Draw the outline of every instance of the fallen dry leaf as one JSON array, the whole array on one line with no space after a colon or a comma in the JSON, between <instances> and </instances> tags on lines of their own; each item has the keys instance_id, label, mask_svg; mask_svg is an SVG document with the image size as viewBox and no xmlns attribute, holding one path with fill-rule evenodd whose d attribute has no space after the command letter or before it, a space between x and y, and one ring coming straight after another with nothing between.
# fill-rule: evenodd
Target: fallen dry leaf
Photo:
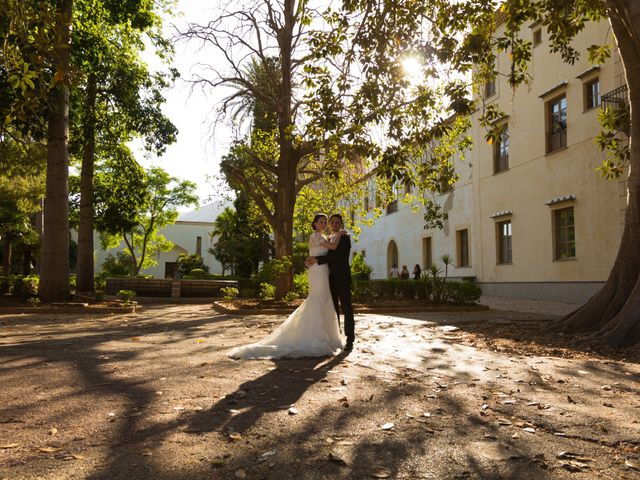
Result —
<instances>
[{"instance_id":1,"label":"fallen dry leaf","mask_svg":"<svg viewBox=\"0 0 640 480\"><path fill-rule=\"evenodd\" d=\"M518 449L507 444L489 441L479 441L477 442L472 442L470 445L472 452L491 460L499 460L504 461L513 458L520 458L525 455Z\"/></svg>"},{"instance_id":2,"label":"fallen dry leaf","mask_svg":"<svg viewBox=\"0 0 640 480\"><path fill-rule=\"evenodd\" d=\"M591 462L594 460L591 458L582 456L581 454L573 452L567 451L563 451L556 455L556 458L563 460L575 460L575 461L583 463L587 462Z\"/></svg>"},{"instance_id":3,"label":"fallen dry leaf","mask_svg":"<svg viewBox=\"0 0 640 480\"><path fill-rule=\"evenodd\" d=\"M290 407L288 411L289 415L297 415L299 413L297 409L294 407Z\"/></svg>"},{"instance_id":4,"label":"fallen dry leaf","mask_svg":"<svg viewBox=\"0 0 640 480\"><path fill-rule=\"evenodd\" d=\"M590 467L586 464L578 461L570 461L561 463L561 467L571 472L579 472L589 468Z\"/></svg>"},{"instance_id":5,"label":"fallen dry leaf","mask_svg":"<svg viewBox=\"0 0 640 480\"><path fill-rule=\"evenodd\" d=\"M330 452L329 455L329 460L333 462L337 463L341 465L346 465L347 463L343 458L336 454L332 452Z\"/></svg>"},{"instance_id":6,"label":"fallen dry leaf","mask_svg":"<svg viewBox=\"0 0 640 480\"><path fill-rule=\"evenodd\" d=\"M16 443L11 443L9 444L0 445L0 449L9 449L16 448L20 445Z\"/></svg>"},{"instance_id":7,"label":"fallen dry leaf","mask_svg":"<svg viewBox=\"0 0 640 480\"><path fill-rule=\"evenodd\" d=\"M227 436L232 440L239 440L243 437L242 436L240 433L236 432L232 432Z\"/></svg>"},{"instance_id":8,"label":"fallen dry leaf","mask_svg":"<svg viewBox=\"0 0 640 480\"><path fill-rule=\"evenodd\" d=\"M388 469L382 468L376 471L370 474L373 478L384 479L389 478L391 477L391 473Z\"/></svg>"},{"instance_id":9,"label":"fallen dry leaf","mask_svg":"<svg viewBox=\"0 0 640 480\"><path fill-rule=\"evenodd\" d=\"M247 475L244 469L239 469L235 471L234 475L236 478L243 479L247 478Z\"/></svg>"},{"instance_id":10,"label":"fallen dry leaf","mask_svg":"<svg viewBox=\"0 0 640 480\"><path fill-rule=\"evenodd\" d=\"M384 430L390 430L394 428L394 423L390 422L389 422L387 423L386 423L381 427L383 431Z\"/></svg>"},{"instance_id":11,"label":"fallen dry leaf","mask_svg":"<svg viewBox=\"0 0 640 480\"><path fill-rule=\"evenodd\" d=\"M629 467L628 468L640 471L640 462L633 460L626 459L625 462L625 466Z\"/></svg>"},{"instance_id":12,"label":"fallen dry leaf","mask_svg":"<svg viewBox=\"0 0 640 480\"><path fill-rule=\"evenodd\" d=\"M51 428L48 432L49 435L54 435L58 432L57 428L53 427L54 428Z\"/></svg>"},{"instance_id":13,"label":"fallen dry leaf","mask_svg":"<svg viewBox=\"0 0 640 480\"><path fill-rule=\"evenodd\" d=\"M38 450L45 453L53 453L62 450L61 448L49 447L42 447L38 449Z\"/></svg>"}]
</instances>

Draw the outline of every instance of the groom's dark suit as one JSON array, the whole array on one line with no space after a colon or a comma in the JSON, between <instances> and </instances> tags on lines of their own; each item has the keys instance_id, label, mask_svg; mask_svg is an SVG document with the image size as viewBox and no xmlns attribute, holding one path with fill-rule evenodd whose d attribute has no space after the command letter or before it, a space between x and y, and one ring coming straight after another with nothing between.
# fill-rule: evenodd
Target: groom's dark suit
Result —
<instances>
[{"instance_id":1,"label":"groom's dark suit","mask_svg":"<svg viewBox=\"0 0 640 480\"><path fill-rule=\"evenodd\" d=\"M330 287L334 305L339 317L341 306L344 317L344 326L347 339L347 344L352 344L355 338L354 325L354 320L351 296L351 274L349 260L351 245L350 237L344 234L340 239L338 246L336 250L330 251L325 255L316 257L318 264L328 264L330 271Z\"/></svg>"}]
</instances>

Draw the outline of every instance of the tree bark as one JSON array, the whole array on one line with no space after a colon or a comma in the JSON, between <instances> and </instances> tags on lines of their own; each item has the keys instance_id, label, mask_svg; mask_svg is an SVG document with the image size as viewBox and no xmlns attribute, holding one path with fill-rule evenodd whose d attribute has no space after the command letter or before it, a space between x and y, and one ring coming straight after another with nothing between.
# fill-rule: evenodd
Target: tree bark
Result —
<instances>
[{"instance_id":1,"label":"tree bark","mask_svg":"<svg viewBox=\"0 0 640 480\"><path fill-rule=\"evenodd\" d=\"M293 34L296 18L294 0L285 0L283 4L283 11L284 23L277 33L277 39L279 46L282 77L282 81L280 86L278 119L279 141L279 161L277 167L277 176L278 180L274 220L272 227L274 231L276 259L289 259L286 264L284 272L276 279L276 299L281 299L293 288L293 271L291 262L293 251L293 216L296 198L297 160L295 150L292 143L290 130L293 125L291 108L293 100L292 83L292 46Z\"/></svg>"},{"instance_id":2,"label":"tree bark","mask_svg":"<svg viewBox=\"0 0 640 480\"><path fill-rule=\"evenodd\" d=\"M610 23L615 36L624 68L629 95L630 116L629 139L630 156L628 177L627 206L623 233L617 257L608 279L603 288L590 299L588 303L559 322L560 329L570 332L581 333L590 332L590 338L613 346L631 345L640 343L640 247L640 166L640 121L635 120L636 114L640 114L640 1L606 0Z\"/></svg>"},{"instance_id":3,"label":"tree bark","mask_svg":"<svg viewBox=\"0 0 640 480\"><path fill-rule=\"evenodd\" d=\"M12 252L12 236L5 233L2 240L3 246L3 257L2 274L7 277L10 273L11 262Z\"/></svg>"},{"instance_id":4,"label":"tree bark","mask_svg":"<svg viewBox=\"0 0 640 480\"><path fill-rule=\"evenodd\" d=\"M40 272L42 253L43 236L44 228L44 199L41 198L39 202L40 210L35 213L35 229L39 240L39 244L35 259L34 266L34 273L40 274Z\"/></svg>"},{"instance_id":5,"label":"tree bark","mask_svg":"<svg viewBox=\"0 0 640 480\"><path fill-rule=\"evenodd\" d=\"M55 59L56 75L60 77L53 89L51 109L48 120L47 164L43 243L41 261L41 277L39 285L39 296L43 302L63 301L69 298L69 244L68 191L68 122L69 100L68 76L70 60L70 34L73 0L58 0L56 6L56 34Z\"/></svg>"},{"instance_id":6,"label":"tree bark","mask_svg":"<svg viewBox=\"0 0 640 480\"><path fill-rule=\"evenodd\" d=\"M88 78L85 105L83 133L84 139L83 154L80 181L80 202L77 259L77 291L90 293L94 291L93 224L94 210L93 206L94 200L93 180L94 174L95 150L96 120L95 110L97 93L97 83L95 73L91 73Z\"/></svg>"}]
</instances>

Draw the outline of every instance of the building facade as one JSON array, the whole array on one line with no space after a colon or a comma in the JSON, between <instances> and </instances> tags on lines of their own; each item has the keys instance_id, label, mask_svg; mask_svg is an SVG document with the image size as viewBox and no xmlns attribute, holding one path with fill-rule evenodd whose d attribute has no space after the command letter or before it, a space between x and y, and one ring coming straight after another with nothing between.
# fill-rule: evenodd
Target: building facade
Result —
<instances>
[{"instance_id":1,"label":"building facade","mask_svg":"<svg viewBox=\"0 0 640 480\"><path fill-rule=\"evenodd\" d=\"M600 128L597 118L603 94L624 86L622 67L616 54L603 65L593 66L587 62L586 48L607 38L608 23L590 23L574 42L574 46L585 53L572 65L564 63L558 55L550 53L545 30L539 25L531 25L522 35L529 36L534 46L530 70L531 80L514 91L509 86L505 75L500 75L482 91L478 111L472 118L473 148L466 155L467 163L458 162L459 179L453 190L437 199L449 216L442 230L423 230L422 212L414 213L411 206L400 203L398 209L377 219L372 227L365 227L353 250L365 253L366 260L374 269L373 278L386 278L390 261L408 265L410 272L416 262L424 268L431 262L438 264L443 252L455 258L448 275L456 277L475 277L485 294L575 302L584 302L604 283L613 264L621 238L626 202L626 185L624 181L603 180L596 170L606 155L594 144ZM485 130L479 123L482 106L495 102L504 113L501 141L490 144L485 141ZM507 53L497 57L497 70L504 73L510 68Z\"/></svg>"},{"instance_id":2,"label":"building facade","mask_svg":"<svg viewBox=\"0 0 640 480\"><path fill-rule=\"evenodd\" d=\"M141 270L142 274L151 275L155 278L173 278L176 272L178 257L182 254L197 254L201 256L205 265L209 266L209 272L215 274L222 274L222 266L208 250L210 246L210 233L214 230L215 220L222 211L225 205L207 204L198 209L180 214L176 222L161 229L159 233L174 244L173 248L166 252L160 252L157 256L155 266ZM98 248L94 255L95 261L95 271L99 272L104 261L108 255L126 249L123 241L116 248L107 250L101 249L98 235L94 233L94 243Z\"/></svg>"}]
</instances>

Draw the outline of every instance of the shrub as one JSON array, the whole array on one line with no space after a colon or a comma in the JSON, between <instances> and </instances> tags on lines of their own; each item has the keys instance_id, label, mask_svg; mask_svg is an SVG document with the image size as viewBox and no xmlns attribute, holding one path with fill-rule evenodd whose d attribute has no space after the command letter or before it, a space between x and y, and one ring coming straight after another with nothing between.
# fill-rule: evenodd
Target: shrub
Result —
<instances>
[{"instance_id":1,"label":"shrub","mask_svg":"<svg viewBox=\"0 0 640 480\"><path fill-rule=\"evenodd\" d=\"M275 298L276 289L275 286L268 283L261 283L260 286L260 291L259 295L261 299L266 300L271 300Z\"/></svg>"},{"instance_id":2,"label":"shrub","mask_svg":"<svg viewBox=\"0 0 640 480\"><path fill-rule=\"evenodd\" d=\"M292 265L294 272L302 272L306 270L304 262L309 255L309 247L308 243L304 242L298 242L294 241L293 248L292 261Z\"/></svg>"},{"instance_id":3,"label":"shrub","mask_svg":"<svg viewBox=\"0 0 640 480\"><path fill-rule=\"evenodd\" d=\"M39 275L32 274L25 277L22 280L23 287L24 291L24 295L28 298L33 298L38 296L39 280Z\"/></svg>"},{"instance_id":4,"label":"shrub","mask_svg":"<svg viewBox=\"0 0 640 480\"><path fill-rule=\"evenodd\" d=\"M41 303L40 299L37 297L31 297L26 299L27 303L33 306L38 305Z\"/></svg>"},{"instance_id":5,"label":"shrub","mask_svg":"<svg viewBox=\"0 0 640 480\"><path fill-rule=\"evenodd\" d=\"M24 286L22 280L24 277L21 275L11 275L6 277L7 287L7 292L15 296L24 296Z\"/></svg>"},{"instance_id":6,"label":"shrub","mask_svg":"<svg viewBox=\"0 0 640 480\"><path fill-rule=\"evenodd\" d=\"M353 296L359 301L375 301L379 299L406 299L425 298L425 287L424 282L420 281L396 280L356 280L353 284Z\"/></svg>"},{"instance_id":7,"label":"shrub","mask_svg":"<svg viewBox=\"0 0 640 480\"><path fill-rule=\"evenodd\" d=\"M0 295L3 294L9 293L11 288L10 277L4 276L0 276Z\"/></svg>"},{"instance_id":8,"label":"shrub","mask_svg":"<svg viewBox=\"0 0 640 480\"><path fill-rule=\"evenodd\" d=\"M137 293L131 290L119 290L117 294L117 298L123 303L126 305L130 303Z\"/></svg>"},{"instance_id":9,"label":"shrub","mask_svg":"<svg viewBox=\"0 0 640 480\"><path fill-rule=\"evenodd\" d=\"M220 289L220 290L223 295L224 300L229 301L231 301L237 297L239 293L238 289L234 287L224 287Z\"/></svg>"},{"instance_id":10,"label":"shrub","mask_svg":"<svg viewBox=\"0 0 640 480\"><path fill-rule=\"evenodd\" d=\"M181 254L178 258L177 272L179 277L183 277L188 274L193 275L193 270L197 269L202 271L208 274L209 268L203 261L202 257L198 255L194 254L190 255L185 254Z\"/></svg>"},{"instance_id":11,"label":"shrub","mask_svg":"<svg viewBox=\"0 0 640 480\"><path fill-rule=\"evenodd\" d=\"M6 277L0 277L0 284L2 284L2 291L5 293L9 293L17 297L27 298L36 297L38 296L39 276L36 274L32 274L27 276L19 275L13 275Z\"/></svg>"},{"instance_id":12,"label":"shrub","mask_svg":"<svg viewBox=\"0 0 640 480\"><path fill-rule=\"evenodd\" d=\"M100 275L95 275L94 278L94 288L97 290L104 290L106 287L106 278Z\"/></svg>"},{"instance_id":13,"label":"shrub","mask_svg":"<svg viewBox=\"0 0 640 480\"><path fill-rule=\"evenodd\" d=\"M209 276L207 272L204 269L200 268L196 268L192 270L191 269L189 276L193 278L205 278Z\"/></svg>"},{"instance_id":14,"label":"shrub","mask_svg":"<svg viewBox=\"0 0 640 480\"><path fill-rule=\"evenodd\" d=\"M245 297L256 297L260 287L258 282L254 279L245 278L241 278L237 280L238 282L238 287L240 296Z\"/></svg>"},{"instance_id":15,"label":"shrub","mask_svg":"<svg viewBox=\"0 0 640 480\"><path fill-rule=\"evenodd\" d=\"M293 292L297 293L298 298L307 298L309 291L309 285L307 271L294 275L293 284Z\"/></svg>"},{"instance_id":16,"label":"shrub","mask_svg":"<svg viewBox=\"0 0 640 480\"><path fill-rule=\"evenodd\" d=\"M287 267L292 265L291 259L287 257L280 259L274 259L264 263L262 267L258 273L251 277L259 284L266 283L275 284L276 281L280 274L284 272Z\"/></svg>"},{"instance_id":17,"label":"shrub","mask_svg":"<svg viewBox=\"0 0 640 480\"><path fill-rule=\"evenodd\" d=\"M108 254L101 267L100 277L104 278L113 277L127 277L131 276L132 270L132 260L130 255L125 252L121 251L114 254Z\"/></svg>"},{"instance_id":18,"label":"shrub","mask_svg":"<svg viewBox=\"0 0 640 480\"><path fill-rule=\"evenodd\" d=\"M293 291L289 291L283 298L284 301L287 302L292 302L300 298L300 297L297 292L292 290Z\"/></svg>"},{"instance_id":19,"label":"shrub","mask_svg":"<svg viewBox=\"0 0 640 480\"><path fill-rule=\"evenodd\" d=\"M475 303L480 299L481 293L481 288L473 282L467 281L461 282L448 282L448 297L451 302L466 304L469 303Z\"/></svg>"},{"instance_id":20,"label":"shrub","mask_svg":"<svg viewBox=\"0 0 640 480\"><path fill-rule=\"evenodd\" d=\"M441 277L442 270L435 264L430 266L424 274L425 281L428 285L427 288L429 292L430 299L435 303L444 303L448 297L448 283L446 282L446 278Z\"/></svg>"},{"instance_id":21,"label":"shrub","mask_svg":"<svg viewBox=\"0 0 640 480\"><path fill-rule=\"evenodd\" d=\"M373 269L372 267L365 263L364 257L359 253L354 256L352 261L351 268L351 274L355 280L369 280Z\"/></svg>"}]
</instances>

